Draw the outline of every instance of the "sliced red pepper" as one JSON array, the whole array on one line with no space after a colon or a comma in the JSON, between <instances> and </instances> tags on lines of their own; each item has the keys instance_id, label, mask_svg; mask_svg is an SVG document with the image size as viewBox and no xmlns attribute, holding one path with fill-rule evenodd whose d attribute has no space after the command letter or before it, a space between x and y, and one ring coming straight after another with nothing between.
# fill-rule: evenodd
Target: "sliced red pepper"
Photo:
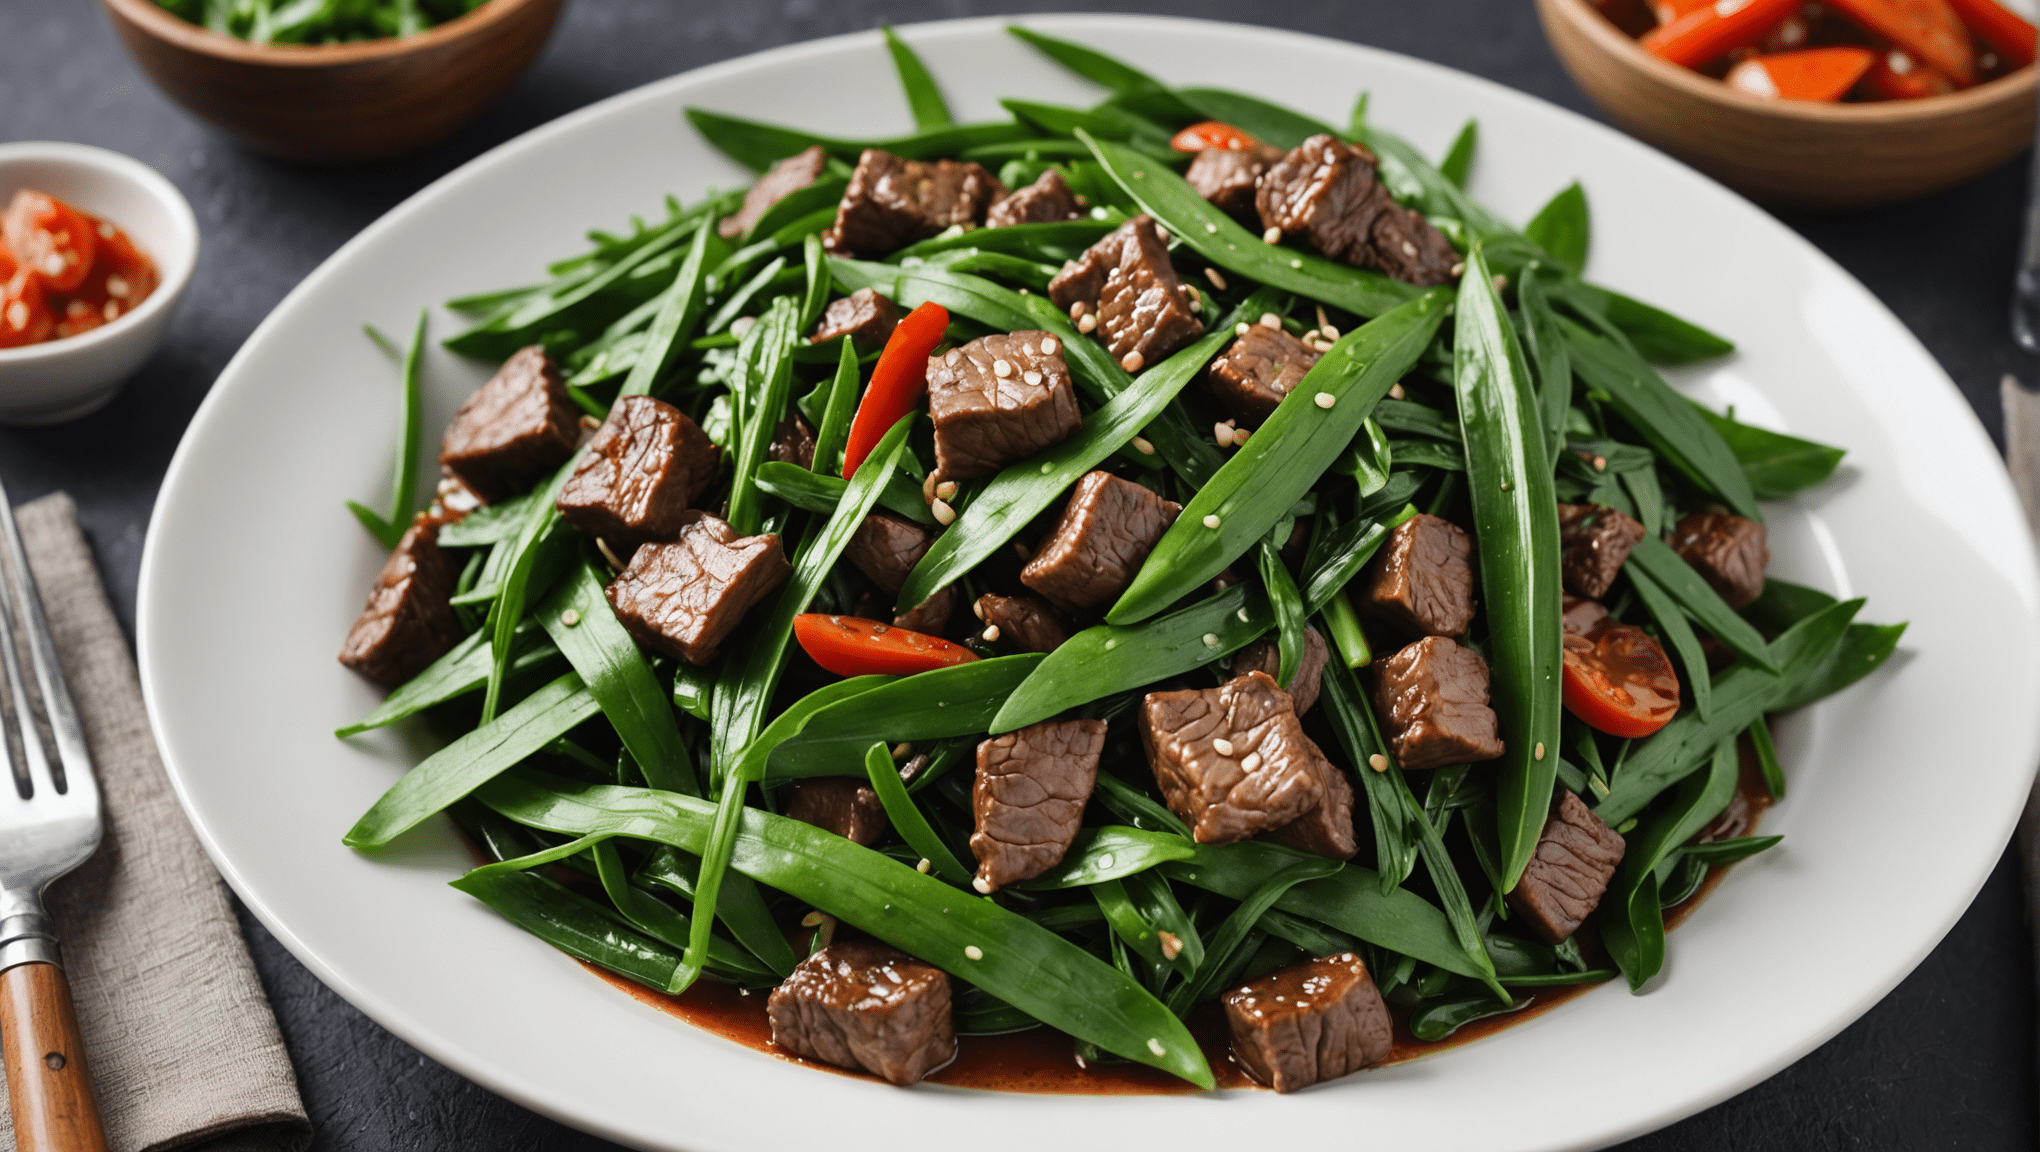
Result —
<instances>
[{"instance_id":1,"label":"sliced red pepper","mask_svg":"<svg viewBox=\"0 0 2040 1152\"><path fill-rule=\"evenodd\" d=\"M1209 149L1236 151L1249 151L1261 148L1261 142L1250 134L1232 125L1216 121L1206 121L1191 125L1181 130L1172 138L1171 147L1176 151L1193 154Z\"/></svg>"},{"instance_id":2,"label":"sliced red pepper","mask_svg":"<svg viewBox=\"0 0 2040 1152\"><path fill-rule=\"evenodd\" d=\"M1956 88L1951 81L1932 68L1916 60L1902 49L1891 47L1879 53L1865 77L1869 89L1882 99L1895 100L1917 99L1952 93Z\"/></svg>"},{"instance_id":3,"label":"sliced red pepper","mask_svg":"<svg viewBox=\"0 0 2040 1152\"><path fill-rule=\"evenodd\" d=\"M1714 3L1697 8L1645 34L1638 43L1647 50L1671 62L1696 69L1734 48L1754 46L1769 30L1795 9L1799 0L1718 0Z\"/></svg>"},{"instance_id":4,"label":"sliced red pepper","mask_svg":"<svg viewBox=\"0 0 2040 1152\"><path fill-rule=\"evenodd\" d=\"M56 338L76 335L115 320L141 304L154 290L160 277L153 261L136 247L125 233L102 222L98 227L99 240L92 270L68 297L51 299L50 306L57 319Z\"/></svg>"},{"instance_id":5,"label":"sliced red pepper","mask_svg":"<svg viewBox=\"0 0 2040 1152\"><path fill-rule=\"evenodd\" d=\"M926 389L927 358L946 332L950 321L946 309L931 301L918 306L894 328L873 371L871 380L853 418L846 441L842 477L853 478L858 467L897 421L918 405Z\"/></svg>"},{"instance_id":6,"label":"sliced red pepper","mask_svg":"<svg viewBox=\"0 0 2040 1152\"><path fill-rule=\"evenodd\" d=\"M1992 0L1950 0L1951 5L1962 21L2007 62L2013 69L2034 64L2036 52L2036 27L2022 17Z\"/></svg>"},{"instance_id":7,"label":"sliced red pepper","mask_svg":"<svg viewBox=\"0 0 2040 1152\"><path fill-rule=\"evenodd\" d=\"M1876 36L1885 39L1948 78L1960 89L1975 84L1977 72L1976 55L1968 33L1947 0L1834 0L1832 6Z\"/></svg>"},{"instance_id":8,"label":"sliced red pepper","mask_svg":"<svg viewBox=\"0 0 2040 1152\"><path fill-rule=\"evenodd\" d=\"M1565 708L1593 728L1619 737L1640 738L1654 733L1671 721L1679 709L1680 685L1676 674L1657 641L1638 628L1609 622L1586 635L1568 634L1564 637L1562 695Z\"/></svg>"},{"instance_id":9,"label":"sliced red pepper","mask_svg":"<svg viewBox=\"0 0 2040 1152\"><path fill-rule=\"evenodd\" d=\"M868 619L822 614L801 614L794 621L794 634L807 654L825 670L846 677L865 675L906 675L978 660L969 649L942 639Z\"/></svg>"},{"instance_id":10,"label":"sliced red pepper","mask_svg":"<svg viewBox=\"0 0 2040 1152\"><path fill-rule=\"evenodd\" d=\"M1839 101L1874 64L1874 54L1865 49L1850 47L1829 47L1755 57L1735 65L1724 78L1730 87L1764 98L1825 102Z\"/></svg>"},{"instance_id":11,"label":"sliced red pepper","mask_svg":"<svg viewBox=\"0 0 2040 1152\"><path fill-rule=\"evenodd\" d=\"M55 323L39 277L26 267L20 267L5 281L4 288L0 288L0 348L13 348L39 343L50 338Z\"/></svg>"},{"instance_id":12,"label":"sliced red pepper","mask_svg":"<svg viewBox=\"0 0 2040 1152\"><path fill-rule=\"evenodd\" d=\"M82 212L53 197L28 189L17 190L0 226L17 262L40 276L47 290L66 293L76 288L86 277L96 254L97 238L92 220Z\"/></svg>"}]
</instances>

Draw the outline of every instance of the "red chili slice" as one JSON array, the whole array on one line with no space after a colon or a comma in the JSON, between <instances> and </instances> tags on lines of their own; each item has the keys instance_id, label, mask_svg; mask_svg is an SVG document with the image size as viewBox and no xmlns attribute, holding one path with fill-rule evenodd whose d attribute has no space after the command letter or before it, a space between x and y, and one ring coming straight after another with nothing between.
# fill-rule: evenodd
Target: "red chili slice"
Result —
<instances>
[{"instance_id":1,"label":"red chili slice","mask_svg":"<svg viewBox=\"0 0 2040 1152\"><path fill-rule=\"evenodd\" d=\"M849 480L874 447L901 417L918 405L926 389L927 358L946 332L950 321L946 309L931 301L918 306L894 328L877 362L869 384L853 418L846 443L842 476Z\"/></svg>"},{"instance_id":2,"label":"red chili slice","mask_svg":"<svg viewBox=\"0 0 2040 1152\"><path fill-rule=\"evenodd\" d=\"M969 649L942 639L868 619L822 614L801 614L794 621L795 636L808 655L827 671L846 677L872 674L905 675L978 660Z\"/></svg>"},{"instance_id":3,"label":"red chili slice","mask_svg":"<svg viewBox=\"0 0 2040 1152\"><path fill-rule=\"evenodd\" d=\"M1255 137L1232 125L1216 121L1205 121L1184 128L1172 138L1171 147L1175 150L1192 154L1209 149L1244 151L1257 149L1262 146Z\"/></svg>"},{"instance_id":4,"label":"red chili slice","mask_svg":"<svg viewBox=\"0 0 2040 1152\"><path fill-rule=\"evenodd\" d=\"M98 241L92 221L84 213L53 197L28 189L17 191L0 225L16 261L42 278L44 289L61 293L73 291L83 280L92 266Z\"/></svg>"},{"instance_id":5,"label":"red chili slice","mask_svg":"<svg viewBox=\"0 0 2040 1152\"><path fill-rule=\"evenodd\" d=\"M1563 641L1563 700L1566 708L1590 726L1617 737L1638 738L1657 732L1678 713L1681 689L1675 672L1658 642L1639 628L1609 622L1584 635L1568 632Z\"/></svg>"}]
</instances>

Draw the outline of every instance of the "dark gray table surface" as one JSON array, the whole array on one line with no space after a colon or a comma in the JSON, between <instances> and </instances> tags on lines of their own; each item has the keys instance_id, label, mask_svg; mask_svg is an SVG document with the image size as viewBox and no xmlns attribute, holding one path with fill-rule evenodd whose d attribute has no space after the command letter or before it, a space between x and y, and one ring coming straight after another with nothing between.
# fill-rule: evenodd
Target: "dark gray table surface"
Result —
<instances>
[{"instance_id":1,"label":"dark gray table surface","mask_svg":"<svg viewBox=\"0 0 2040 1152\"><path fill-rule=\"evenodd\" d=\"M62 488L76 499L118 612L131 632L142 539L163 471L187 421L227 359L285 293L349 237L423 185L499 142L592 101L680 71L784 43L894 23L1013 10L969 1L875 3L870 0L573 0L545 55L503 103L446 143L415 159L346 171L277 164L242 152L167 103L129 60L92 0L0 1L0 131L7 138L72 140L124 151L163 171L193 202L205 237L199 272L167 343L108 411L58 429L0 431L0 473L16 502ZM1634 1150L2031 1149L2036 1146L2034 972L2015 863L2008 854L1948 938L1885 1000L1834 1039L1762 1086L1626 1147ZM615 1147L532 1114L425 1058L327 990L244 911L244 929L286 1037L322 1150L579 1150ZM1965 187L1911 206L1839 216L1785 214L1784 220L1862 279L1928 345L2001 443L1996 387L2003 372L2040 373L2010 342L2005 323L2027 159L2023 157ZM1526 0L1300 0L1288 4L1127 1L1016 6L1029 10L1100 7L1251 21L1365 42L1422 57L1499 81L1588 115L1596 114L1550 54ZM1592 1107L1592 1054L1581 1054L1580 1105Z\"/></svg>"}]
</instances>

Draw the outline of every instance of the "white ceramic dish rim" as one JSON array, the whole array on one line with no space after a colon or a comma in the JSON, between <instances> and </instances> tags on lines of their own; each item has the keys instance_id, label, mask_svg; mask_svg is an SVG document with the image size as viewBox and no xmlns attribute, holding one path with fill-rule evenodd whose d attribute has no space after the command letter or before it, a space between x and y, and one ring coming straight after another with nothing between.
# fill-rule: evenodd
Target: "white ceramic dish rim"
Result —
<instances>
[{"instance_id":1,"label":"white ceramic dish rim","mask_svg":"<svg viewBox=\"0 0 2040 1152\"><path fill-rule=\"evenodd\" d=\"M0 144L0 164L16 161L39 161L72 167L140 189L165 210L175 235L168 251L144 251L158 266L162 281L141 306L81 335L0 351L0 370L9 370L90 352L123 338L129 329L143 325L164 310L175 306L196 268L200 235L192 208L175 185L149 165L121 153L91 145L54 141L20 141ZM112 221L117 227L128 228L122 221Z\"/></svg>"},{"instance_id":2,"label":"white ceramic dish rim","mask_svg":"<svg viewBox=\"0 0 2040 1152\"><path fill-rule=\"evenodd\" d=\"M540 1110L617 1139L667 1146L677 1137L618 1126L547 1083L492 1062L488 1055L463 1048L458 1037L432 1034L378 990L359 985L309 950L254 892L255 879L240 873L203 813L193 805L159 709L158 662L152 646L158 615L169 606L155 604L156 569L164 548L160 516L152 526L144 558L140 642L145 687L174 781L205 843L226 876L270 928L326 982L405 1039L483 1083ZM557 138L628 103L668 99L674 88L738 75L752 68L799 62L803 57L834 52L863 37L841 37L789 47L704 69L617 96L527 134L439 180L353 240L302 284L263 324L222 376L233 378L236 366L280 323L292 300L311 293L402 218L467 183L485 180L492 165L519 150ZM1893 957L1888 971L1824 1024L1710 1079L1704 1087L1662 1102L1649 1115L1598 1128L1587 1125L1571 1138L1541 1143L1537 1147L1577 1147L1623 1138L1679 1118L1748 1087L1832 1036L1895 985L1940 940L1989 873L1987 862L1969 878L1960 900L1941 910L1931 925L1919 924L1904 957ZM226 389L217 389L202 408L172 464L165 486L166 499L194 463L192 448L199 432L225 403ZM1165 28L1214 27L1229 36L1326 45L1324 41L1295 34L1195 21L1148 19L1146 23ZM1994 824L1987 818L1974 828L1993 862L2016 817L2016 806L2008 806ZM2001 470L1985 476L1986 517L2002 517L2014 507ZM1036 17L1029 22L1076 37L1115 18ZM1398 66L1444 75L1450 70L1372 50L1340 46L1375 61L1394 59ZM2030 554L2012 576L2029 609L2035 597ZM998 20L977 20L922 26L928 32L996 27ZM1535 104L1542 103L1477 79L1451 74L1456 81ZM1599 126L1585 125L1582 130L1599 133L1662 164L1669 163ZM1809 248L1804 254L1817 270L1847 280L1831 262ZM1989 450L1973 417L1961 409L1969 436ZM1156 1116L1146 1104L1129 1100L1124 1106L1135 1115ZM1941 402L1960 403L1943 374ZM2027 733L2023 764L2031 764L2036 733ZM1042 1098L1001 1098L1019 1110ZM2034 633L2031 619L2023 621L2029 643ZM2021 795L2031 769L2021 768ZM1873 303L1887 324L1897 323Z\"/></svg>"}]
</instances>

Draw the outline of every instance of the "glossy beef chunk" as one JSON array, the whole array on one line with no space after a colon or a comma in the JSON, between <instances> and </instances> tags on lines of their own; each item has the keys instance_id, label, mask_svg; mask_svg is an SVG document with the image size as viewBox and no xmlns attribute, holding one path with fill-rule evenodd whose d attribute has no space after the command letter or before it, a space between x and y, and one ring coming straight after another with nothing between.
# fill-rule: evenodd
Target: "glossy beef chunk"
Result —
<instances>
[{"instance_id":1,"label":"glossy beef chunk","mask_svg":"<svg viewBox=\"0 0 2040 1152\"><path fill-rule=\"evenodd\" d=\"M1059 222L1077 219L1082 215L1075 196L1059 170L1051 168L1043 172L1034 183L1018 190L992 206L986 216L987 227L1003 227L1022 224Z\"/></svg>"},{"instance_id":2,"label":"glossy beef chunk","mask_svg":"<svg viewBox=\"0 0 2040 1152\"><path fill-rule=\"evenodd\" d=\"M883 347L902 318L901 310L889 299L868 286L828 304L810 342L816 344L832 343L848 335L861 352L875 351Z\"/></svg>"},{"instance_id":3,"label":"glossy beef chunk","mask_svg":"<svg viewBox=\"0 0 2040 1152\"><path fill-rule=\"evenodd\" d=\"M605 540L624 554L639 544L672 539L679 531L682 516L715 478L720 451L687 415L663 401L640 395L618 399L602 426L595 433L558 498L557 507L564 520L583 534Z\"/></svg>"},{"instance_id":4,"label":"glossy beef chunk","mask_svg":"<svg viewBox=\"0 0 2040 1152\"><path fill-rule=\"evenodd\" d=\"M818 827L867 847L873 847L885 840L890 830L889 819L876 793L865 781L847 777L816 777L796 781L792 786L785 810L786 816Z\"/></svg>"},{"instance_id":5,"label":"glossy beef chunk","mask_svg":"<svg viewBox=\"0 0 2040 1152\"><path fill-rule=\"evenodd\" d=\"M922 526L886 513L873 513L866 516L852 535L844 551L844 556L888 595L896 595L904 585L908 576L932 543L933 534Z\"/></svg>"},{"instance_id":6,"label":"glossy beef chunk","mask_svg":"<svg viewBox=\"0 0 2040 1152\"><path fill-rule=\"evenodd\" d=\"M1507 897L1510 906L1546 943L1557 944L1570 937L1600 901L1625 852L1625 841L1597 816L1573 792L1565 791L1547 820L1532 857L1515 889Z\"/></svg>"},{"instance_id":7,"label":"glossy beef chunk","mask_svg":"<svg viewBox=\"0 0 2040 1152\"><path fill-rule=\"evenodd\" d=\"M641 643L657 651L703 665L713 662L722 643L742 620L748 610L778 588L792 572L776 534L737 537L727 522L702 511L684 513L677 541L641 546L626 569L608 587L608 597L620 621Z\"/></svg>"},{"instance_id":8,"label":"glossy beef chunk","mask_svg":"<svg viewBox=\"0 0 2040 1152\"><path fill-rule=\"evenodd\" d=\"M372 682L391 688L403 684L455 646L465 634L450 601L457 582L454 569L436 543L437 524L425 520L409 528L385 563L369 595L366 606L349 631L339 657L340 662Z\"/></svg>"},{"instance_id":9,"label":"glossy beef chunk","mask_svg":"<svg viewBox=\"0 0 2040 1152\"><path fill-rule=\"evenodd\" d=\"M779 161L750 188L738 210L718 223L718 234L725 240L736 241L742 238L767 211L790 194L812 186L826 170L827 152L817 144Z\"/></svg>"},{"instance_id":10,"label":"glossy beef chunk","mask_svg":"<svg viewBox=\"0 0 2040 1152\"><path fill-rule=\"evenodd\" d=\"M1256 323L1208 366L1207 377L1213 395L1229 414L1250 425L1257 425L1268 418L1321 356L1285 331Z\"/></svg>"},{"instance_id":11,"label":"glossy beef chunk","mask_svg":"<svg viewBox=\"0 0 2040 1152\"><path fill-rule=\"evenodd\" d=\"M1079 480L1057 526L1022 571L1020 581L1072 616L1103 612L1123 593L1156 543L1181 512L1181 505L1164 499L1146 487L1102 471L1092 471Z\"/></svg>"},{"instance_id":12,"label":"glossy beef chunk","mask_svg":"<svg viewBox=\"0 0 2040 1152\"><path fill-rule=\"evenodd\" d=\"M907 612L895 615L892 620L895 627L931 635L940 635L945 632L962 596L952 584L936 591Z\"/></svg>"},{"instance_id":13,"label":"glossy beef chunk","mask_svg":"<svg viewBox=\"0 0 2040 1152\"><path fill-rule=\"evenodd\" d=\"M1168 807L1189 825L1198 843L1231 843L1289 824L1326 800L1314 750L1303 733L1290 698L1269 676L1253 671L1212 689L1149 693L1142 702L1140 732L1146 755Z\"/></svg>"},{"instance_id":14,"label":"glossy beef chunk","mask_svg":"<svg viewBox=\"0 0 2040 1152\"><path fill-rule=\"evenodd\" d=\"M1376 269L1395 278L1421 285L1450 283L1459 260L1446 239L1419 214L1399 207L1376 177L1374 156L1364 148L1345 144L1328 134L1311 137L1270 167L1257 186L1256 207L1262 227L1302 236L1318 251L1343 263Z\"/></svg>"},{"instance_id":15,"label":"glossy beef chunk","mask_svg":"<svg viewBox=\"0 0 2040 1152\"><path fill-rule=\"evenodd\" d=\"M800 1056L871 1073L900 1086L913 1085L954 1058L956 1048L948 977L943 971L883 944L867 941L841 941L809 956L772 992L767 1005L774 1043Z\"/></svg>"},{"instance_id":16,"label":"glossy beef chunk","mask_svg":"<svg viewBox=\"0 0 2040 1152\"><path fill-rule=\"evenodd\" d=\"M1448 638L1432 636L1409 645L1378 665L1374 693L1377 711L1398 764L1407 771L1492 759L1501 755L1505 748L1497 733L1497 716L1489 706L1489 669L1480 655Z\"/></svg>"},{"instance_id":17,"label":"glossy beef chunk","mask_svg":"<svg viewBox=\"0 0 2040 1152\"><path fill-rule=\"evenodd\" d=\"M1094 787L1107 726L1102 720L1043 721L979 743L973 801L975 828L969 844L978 864L976 886L983 893L1039 876L1060 864L1079 829L1082 814Z\"/></svg>"},{"instance_id":18,"label":"glossy beef chunk","mask_svg":"<svg viewBox=\"0 0 2040 1152\"><path fill-rule=\"evenodd\" d=\"M1304 741L1314 761L1313 769L1320 780L1324 798L1315 806L1295 820L1266 834L1267 838L1301 850L1340 860L1350 859L1358 850L1354 819L1355 793L1345 774L1326 757L1319 746L1306 737Z\"/></svg>"},{"instance_id":19,"label":"glossy beef chunk","mask_svg":"<svg viewBox=\"0 0 2040 1152\"><path fill-rule=\"evenodd\" d=\"M1292 698L1295 712L1300 716L1308 712L1318 699L1323 673L1329 661L1329 651L1326 641L1314 627L1306 626L1304 652L1294 681L1284 686ZM1257 670L1276 679L1280 663L1278 638L1271 634L1240 649L1233 657L1232 670L1236 676Z\"/></svg>"},{"instance_id":20,"label":"glossy beef chunk","mask_svg":"<svg viewBox=\"0 0 2040 1152\"><path fill-rule=\"evenodd\" d=\"M944 478L965 479L984 476L1062 441L1082 425L1060 339L1044 331L1026 330L985 336L928 360L928 395L939 474Z\"/></svg>"},{"instance_id":21,"label":"glossy beef chunk","mask_svg":"<svg viewBox=\"0 0 2040 1152\"><path fill-rule=\"evenodd\" d=\"M1577 597L1599 598L1606 595L1634 546L1645 534L1644 525L1615 508L1600 504L1559 505L1562 578L1565 588Z\"/></svg>"},{"instance_id":22,"label":"glossy beef chunk","mask_svg":"<svg viewBox=\"0 0 2040 1152\"><path fill-rule=\"evenodd\" d=\"M1252 150L1206 149L1199 152L1185 173L1185 179L1206 200L1234 217L1245 219L1254 216L1256 186L1261 176L1282 154L1279 149L1263 148Z\"/></svg>"},{"instance_id":23,"label":"glossy beef chunk","mask_svg":"<svg viewBox=\"0 0 2040 1152\"><path fill-rule=\"evenodd\" d=\"M1739 608L1751 603L1762 593L1769 556L1765 526L1760 522L1725 513L1704 513L1685 517L1675 526L1670 541L1672 548L1705 579L1731 607Z\"/></svg>"},{"instance_id":24,"label":"glossy beef chunk","mask_svg":"<svg viewBox=\"0 0 2040 1152\"><path fill-rule=\"evenodd\" d=\"M805 469L812 469L816 442L815 430L796 412L790 412L777 426L767 452L769 461L791 463Z\"/></svg>"},{"instance_id":25,"label":"glossy beef chunk","mask_svg":"<svg viewBox=\"0 0 2040 1152\"><path fill-rule=\"evenodd\" d=\"M578 410L566 392L557 369L541 347L534 345L515 352L488 382L460 406L442 438L439 463L476 494L490 503L523 493L567 460L579 443Z\"/></svg>"},{"instance_id":26,"label":"glossy beef chunk","mask_svg":"<svg viewBox=\"0 0 2040 1152\"><path fill-rule=\"evenodd\" d=\"M1610 614L1600 602L1592 599L1566 594L1562 599L1562 631L1564 635L1587 636L1599 630L1609 619Z\"/></svg>"},{"instance_id":27,"label":"glossy beef chunk","mask_svg":"<svg viewBox=\"0 0 2040 1152\"><path fill-rule=\"evenodd\" d=\"M999 630L998 640L1020 650L1045 653L1053 651L1069 638L1065 625L1048 605L1030 595L1008 597L986 592L975 602L974 612L988 628L995 627Z\"/></svg>"},{"instance_id":28,"label":"glossy beef chunk","mask_svg":"<svg viewBox=\"0 0 2040 1152\"><path fill-rule=\"evenodd\" d=\"M1473 543L1471 536L1447 520L1421 513L1395 528L1364 574L1362 610L1408 635L1458 636L1464 633L1474 614L1472 555Z\"/></svg>"},{"instance_id":29,"label":"glossy beef chunk","mask_svg":"<svg viewBox=\"0 0 2040 1152\"><path fill-rule=\"evenodd\" d=\"M835 256L878 257L957 225L968 227L982 223L990 206L1004 195L1004 188L982 165L951 160L925 161L908 160L879 149L867 149L861 154L831 228L823 237L824 246Z\"/></svg>"},{"instance_id":30,"label":"glossy beef chunk","mask_svg":"<svg viewBox=\"0 0 2040 1152\"><path fill-rule=\"evenodd\" d=\"M1252 1077L1279 1092L1290 1092L1366 1068L1388 1058L1393 1046L1393 1021L1363 961L1352 952L1302 961L1259 978L1227 994L1223 999L1235 1056Z\"/></svg>"},{"instance_id":31,"label":"glossy beef chunk","mask_svg":"<svg viewBox=\"0 0 2040 1152\"><path fill-rule=\"evenodd\" d=\"M1050 283L1048 293L1055 305L1071 313L1081 332L1094 332L1130 372L1156 364L1203 334L1205 328L1191 308L1195 293L1179 279L1169 259L1167 247L1152 219L1144 213L1129 220L1065 266Z\"/></svg>"}]
</instances>

